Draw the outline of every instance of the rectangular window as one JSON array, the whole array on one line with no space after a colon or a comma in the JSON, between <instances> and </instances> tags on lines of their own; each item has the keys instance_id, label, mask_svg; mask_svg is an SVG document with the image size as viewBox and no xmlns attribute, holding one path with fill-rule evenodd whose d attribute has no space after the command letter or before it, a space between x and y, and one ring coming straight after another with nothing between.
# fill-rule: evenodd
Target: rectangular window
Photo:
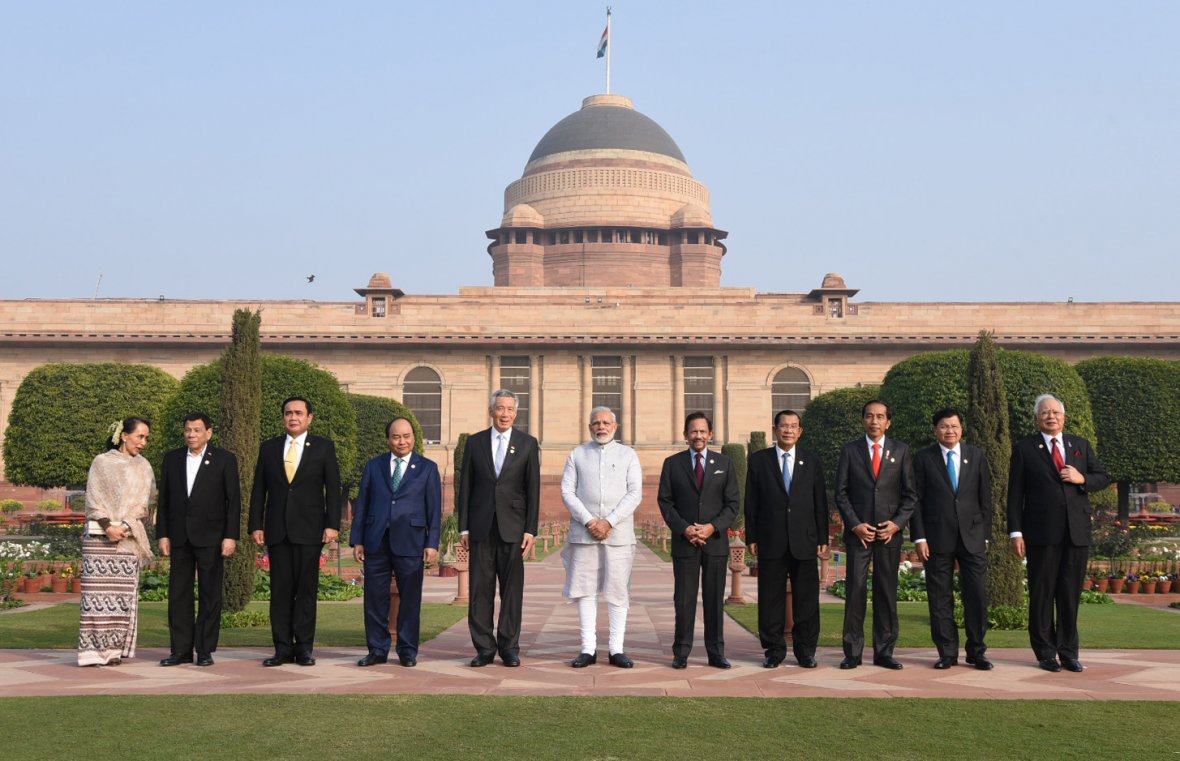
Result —
<instances>
[{"instance_id":1,"label":"rectangular window","mask_svg":"<svg viewBox=\"0 0 1180 761\"><path fill-rule=\"evenodd\" d=\"M686 356L684 360L684 409L686 415L697 411L704 412L712 422L714 415L714 357Z\"/></svg>"},{"instance_id":2,"label":"rectangular window","mask_svg":"<svg viewBox=\"0 0 1180 761\"><path fill-rule=\"evenodd\" d=\"M500 360L500 387L513 392L517 395L518 409L514 427L526 433L529 429L529 418L530 396L529 391L531 379L530 360L529 356L502 356Z\"/></svg>"},{"instance_id":3,"label":"rectangular window","mask_svg":"<svg viewBox=\"0 0 1180 761\"><path fill-rule=\"evenodd\" d=\"M623 399L622 356L592 356L592 407L604 406L609 407L615 415L616 422L620 422L623 414ZM615 436L616 440L621 440L621 427L616 430Z\"/></svg>"},{"instance_id":4,"label":"rectangular window","mask_svg":"<svg viewBox=\"0 0 1180 761\"><path fill-rule=\"evenodd\" d=\"M372 311L371 316L375 318L382 318L386 316L386 297L373 297L372 302Z\"/></svg>"}]
</instances>

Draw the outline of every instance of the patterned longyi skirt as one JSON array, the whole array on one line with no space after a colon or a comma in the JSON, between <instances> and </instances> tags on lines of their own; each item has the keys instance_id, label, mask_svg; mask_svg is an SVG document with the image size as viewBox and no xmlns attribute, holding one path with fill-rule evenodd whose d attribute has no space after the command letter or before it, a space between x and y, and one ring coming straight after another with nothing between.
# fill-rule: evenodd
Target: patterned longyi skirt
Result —
<instances>
[{"instance_id":1,"label":"patterned longyi skirt","mask_svg":"<svg viewBox=\"0 0 1180 761\"><path fill-rule=\"evenodd\" d=\"M118 664L122 659L135 657L137 631L139 562L136 554L120 552L117 544L100 537L84 536L83 540L82 585L78 650L78 662L80 666Z\"/></svg>"}]
</instances>

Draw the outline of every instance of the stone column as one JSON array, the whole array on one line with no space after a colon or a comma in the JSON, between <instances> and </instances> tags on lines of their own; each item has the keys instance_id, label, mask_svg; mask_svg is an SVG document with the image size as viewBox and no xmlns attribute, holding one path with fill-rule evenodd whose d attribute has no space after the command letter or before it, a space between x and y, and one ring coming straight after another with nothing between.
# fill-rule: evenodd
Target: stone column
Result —
<instances>
[{"instance_id":1,"label":"stone column","mask_svg":"<svg viewBox=\"0 0 1180 761\"><path fill-rule=\"evenodd\" d=\"M622 359L621 392L620 401L621 410L616 411L620 428L622 441L634 444L632 420L632 414L635 406L634 402L633 383L632 356L623 354Z\"/></svg>"},{"instance_id":2,"label":"stone column","mask_svg":"<svg viewBox=\"0 0 1180 761\"><path fill-rule=\"evenodd\" d=\"M581 385L580 394L581 406L573 441L580 441L585 430L582 426L589 420L589 413L593 406L592 386L592 355L581 355Z\"/></svg>"},{"instance_id":3,"label":"stone column","mask_svg":"<svg viewBox=\"0 0 1180 761\"><path fill-rule=\"evenodd\" d=\"M674 444L683 439L683 423L685 415L684 406L684 378L683 355L678 355L671 356L672 386L672 431L671 442Z\"/></svg>"},{"instance_id":4,"label":"stone column","mask_svg":"<svg viewBox=\"0 0 1180 761\"><path fill-rule=\"evenodd\" d=\"M726 417L725 380L726 356L715 356L714 361L714 380L713 387L714 403L713 407L714 439L717 447L729 440L726 434Z\"/></svg>"},{"instance_id":5,"label":"stone column","mask_svg":"<svg viewBox=\"0 0 1180 761\"><path fill-rule=\"evenodd\" d=\"M530 354L529 371L529 399L530 403L529 422L529 433L540 441L542 437L541 414L540 368L541 362L540 357L535 354Z\"/></svg>"}]
</instances>

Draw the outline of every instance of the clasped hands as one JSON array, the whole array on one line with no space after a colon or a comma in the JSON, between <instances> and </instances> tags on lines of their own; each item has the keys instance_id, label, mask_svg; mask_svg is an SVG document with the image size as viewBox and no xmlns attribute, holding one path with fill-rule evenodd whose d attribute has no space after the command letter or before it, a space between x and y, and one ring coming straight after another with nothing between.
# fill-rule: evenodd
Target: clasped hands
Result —
<instances>
[{"instance_id":1,"label":"clasped hands","mask_svg":"<svg viewBox=\"0 0 1180 761\"><path fill-rule=\"evenodd\" d=\"M900 531L900 527L892 521L887 520L879 524L875 527L864 521L853 528L853 532L860 541L863 547L867 548L869 543L877 541L887 543Z\"/></svg>"},{"instance_id":2,"label":"clasped hands","mask_svg":"<svg viewBox=\"0 0 1180 761\"><path fill-rule=\"evenodd\" d=\"M701 546L705 544L709 537L715 533L716 529L712 524L708 523L702 524L690 524L685 530L683 534L686 539L694 546Z\"/></svg>"},{"instance_id":3,"label":"clasped hands","mask_svg":"<svg viewBox=\"0 0 1180 761\"><path fill-rule=\"evenodd\" d=\"M599 518L595 518L584 525L592 538L599 541L605 540L609 535L612 529L610 522L605 519Z\"/></svg>"}]
</instances>

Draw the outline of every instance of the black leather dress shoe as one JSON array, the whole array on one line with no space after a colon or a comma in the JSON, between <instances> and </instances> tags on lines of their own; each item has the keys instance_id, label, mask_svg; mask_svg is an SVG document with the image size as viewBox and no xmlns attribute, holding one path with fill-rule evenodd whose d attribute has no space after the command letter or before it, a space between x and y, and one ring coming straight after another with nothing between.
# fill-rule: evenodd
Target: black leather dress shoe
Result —
<instances>
[{"instance_id":1,"label":"black leather dress shoe","mask_svg":"<svg viewBox=\"0 0 1180 761\"><path fill-rule=\"evenodd\" d=\"M859 657L846 656L839 665L839 669L846 670L856 668L861 665L862 661Z\"/></svg>"},{"instance_id":2,"label":"black leather dress shoe","mask_svg":"<svg viewBox=\"0 0 1180 761\"><path fill-rule=\"evenodd\" d=\"M417 663L416 655L400 654L398 656L400 665L404 667L415 667Z\"/></svg>"},{"instance_id":3,"label":"black leather dress shoe","mask_svg":"<svg viewBox=\"0 0 1180 761\"><path fill-rule=\"evenodd\" d=\"M184 664L190 664L194 661L191 653L186 655L175 654L171 654L167 657L162 659L159 663L160 666L172 666Z\"/></svg>"},{"instance_id":4,"label":"black leather dress shoe","mask_svg":"<svg viewBox=\"0 0 1180 761\"><path fill-rule=\"evenodd\" d=\"M779 667L784 660L782 656L772 655L765 655L762 665L764 668L771 669Z\"/></svg>"},{"instance_id":5,"label":"black leather dress shoe","mask_svg":"<svg viewBox=\"0 0 1180 761\"><path fill-rule=\"evenodd\" d=\"M285 656L275 655L264 660L261 664L265 667L274 667L294 662L294 658L290 656Z\"/></svg>"},{"instance_id":6,"label":"black leather dress shoe","mask_svg":"<svg viewBox=\"0 0 1180 761\"><path fill-rule=\"evenodd\" d=\"M803 656L796 659L800 667L811 669L812 668L817 668L818 662L814 656Z\"/></svg>"},{"instance_id":7,"label":"black leather dress shoe","mask_svg":"<svg viewBox=\"0 0 1180 761\"><path fill-rule=\"evenodd\" d=\"M938 670L946 670L958 665L958 661L957 658L947 657L940 657L933 667Z\"/></svg>"},{"instance_id":8,"label":"black leather dress shoe","mask_svg":"<svg viewBox=\"0 0 1180 761\"><path fill-rule=\"evenodd\" d=\"M875 656L872 663L877 666L894 670L899 670L903 668L903 665L891 656Z\"/></svg>"},{"instance_id":9,"label":"black leather dress shoe","mask_svg":"<svg viewBox=\"0 0 1180 761\"><path fill-rule=\"evenodd\" d=\"M973 666L978 670L990 670L994 668L994 664L984 656L978 656L974 657L968 656L966 660L967 664Z\"/></svg>"},{"instance_id":10,"label":"black leather dress shoe","mask_svg":"<svg viewBox=\"0 0 1180 761\"><path fill-rule=\"evenodd\" d=\"M723 656L714 656L708 658L708 665L715 668L724 669L731 669L731 663Z\"/></svg>"},{"instance_id":11,"label":"black leather dress shoe","mask_svg":"<svg viewBox=\"0 0 1180 761\"><path fill-rule=\"evenodd\" d=\"M514 653L502 653L500 657L504 665L508 667L518 667L521 665L521 661L518 655Z\"/></svg>"},{"instance_id":12,"label":"black leather dress shoe","mask_svg":"<svg viewBox=\"0 0 1180 761\"><path fill-rule=\"evenodd\" d=\"M1041 669L1055 673L1061 671L1061 667L1055 659L1041 659L1038 664Z\"/></svg>"},{"instance_id":13,"label":"black leather dress shoe","mask_svg":"<svg viewBox=\"0 0 1180 761\"><path fill-rule=\"evenodd\" d=\"M371 653L369 653L357 661L357 666L362 667L367 667L379 664L383 664L387 662L387 655L378 655Z\"/></svg>"},{"instance_id":14,"label":"black leather dress shoe","mask_svg":"<svg viewBox=\"0 0 1180 761\"><path fill-rule=\"evenodd\" d=\"M470 662L470 667L483 667L492 663L494 659L494 655L490 654L477 654Z\"/></svg>"},{"instance_id":15,"label":"black leather dress shoe","mask_svg":"<svg viewBox=\"0 0 1180 761\"><path fill-rule=\"evenodd\" d=\"M687 669L687 657L674 657L672 663L672 668L677 669Z\"/></svg>"},{"instance_id":16,"label":"black leather dress shoe","mask_svg":"<svg viewBox=\"0 0 1180 761\"><path fill-rule=\"evenodd\" d=\"M1076 673L1081 673L1084 669L1083 665L1076 659L1061 658L1061 665L1065 670Z\"/></svg>"},{"instance_id":17,"label":"black leather dress shoe","mask_svg":"<svg viewBox=\"0 0 1180 761\"><path fill-rule=\"evenodd\" d=\"M582 652L571 663L572 668L583 668L597 663L596 653L588 653Z\"/></svg>"},{"instance_id":18,"label":"black leather dress shoe","mask_svg":"<svg viewBox=\"0 0 1180 761\"><path fill-rule=\"evenodd\" d=\"M212 666L214 662L211 654L205 653L199 653L195 661L197 666L204 667Z\"/></svg>"},{"instance_id":19,"label":"black leather dress shoe","mask_svg":"<svg viewBox=\"0 0 1180 761\"><path fill-rule=\"evenodd\" d=\"M295 656L295 663L300 666L308 667L316 665L316 659L310 654L300 654Z\"/></svg>"},{"instance_id":20,"label":"black leather dress shoe","mask_svg":"<svg viewBox=\"0 0 1180 761\"><path fill-rule=\"evenodd\" d=\"M609 655L609 663L613 666L621 668L632 668L634 664L633 660L624 653L617 653Z\"/></svg>"}]
</instances>

